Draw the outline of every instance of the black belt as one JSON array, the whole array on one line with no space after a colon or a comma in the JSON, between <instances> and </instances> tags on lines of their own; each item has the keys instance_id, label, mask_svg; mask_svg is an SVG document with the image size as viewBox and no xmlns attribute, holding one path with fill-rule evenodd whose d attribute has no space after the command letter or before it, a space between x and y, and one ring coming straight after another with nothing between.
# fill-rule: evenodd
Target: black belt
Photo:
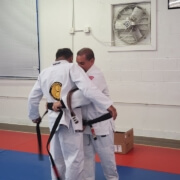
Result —
<instances>
[{"instance_id":1,"label":"black belt","mask_svg":"<svg viewBox=\"0 0 180 180\"><path fill-rule=\"evenodd\" d=\"M106 113L108 114L105 114L95 119L91 120L83 120L83 126L90 126L91 132L94 140L98 139L97 138L95 132L95 131L92 125L96 123L104 121L109 119L113 117L112 116L110 113Z\"/></svg>"},{"instance_id":2,"label":"black belt","mask_svg":"<svg viewBox=\"0 0 180 180\"><path fill-rule=\"evenodd\" d=\"M60 175L58 171L52 156L49 150L49 145L52 138L55 133L60 121L63 114L63 112L60 108L60 112L57 118L56 119L56 120L50 133L46 146L47 151L50 157L51 162L52 166L53 169L56 176L57 180L61 180ZM40 126L39 127L40 123L41 122L37 123L36 128L38 142L39 152L39 157L41 161L43 159L42 150L42 143L41 139ZM47 115L48 110L46 110L46 111L43 115L41 119L45 116L46 113Z\"/></svg>"},{"instance_id":3,"label":"black belt","mask_svg":"<svg viewBox=\"0 0 180 180\"><path fill-rule=\"evenodd\" d=\"M83 120L83 124L84 126L89 125L90 125L103 121L107 120L113 117L112 116L110 113L106 113L108 114L105 114L95 119L91 120Z\"/></svg>"},{"instance_id":4,"label":"black belt","mask_svg":"<svg viewBox=\"0 0 180 180\"><path fill-rule=\"evenodd\" d=\"M38 142L39 158L41 160L43 160L42 147L41 133L40 129L40 125L41 121L40 120L36 125L37 140ZM46 110L42 116L41 119L42 120L45 115L47 114L48 110Z\"/></svg>"}]
</instances>

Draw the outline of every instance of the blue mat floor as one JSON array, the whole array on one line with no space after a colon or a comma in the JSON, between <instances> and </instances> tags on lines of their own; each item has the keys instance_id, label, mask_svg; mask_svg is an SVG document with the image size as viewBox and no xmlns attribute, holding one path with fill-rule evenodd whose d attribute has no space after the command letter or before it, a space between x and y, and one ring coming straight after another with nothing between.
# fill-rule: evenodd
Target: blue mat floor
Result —
<instances>
[{"instance_id":1,"label":"blue mat floor","mask_svg":"<svg viewBox=\"0 0 180 180\"><path fill-rule=\"evenodd\" d=\"M50 171L50 165L48 156L44 156L44 160L43 161L39 161L38 156L37 154L6 150L0 149L0 180L51 180ZM174 174L156 171L153 171L144 169L136 168L121 166L117 166L118 171L120 178L120 180L180 180L180 174ZM96 163L96 180L106 180L103 174L100 163Z\"/></svg>"}]
</instances>

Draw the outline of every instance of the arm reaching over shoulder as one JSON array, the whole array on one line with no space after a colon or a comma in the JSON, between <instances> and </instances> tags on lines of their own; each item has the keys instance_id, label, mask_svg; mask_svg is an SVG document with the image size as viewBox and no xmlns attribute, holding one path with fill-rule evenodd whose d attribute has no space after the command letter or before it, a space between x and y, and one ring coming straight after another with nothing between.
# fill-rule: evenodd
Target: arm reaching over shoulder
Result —
<instances>
[{"instance_id":1,"label":"arm reaching over shoulder","mask_svg":"<svg viewBox=\"0 0 180 180\"><path fill-rule=\"evenodd\" d=\"M78 90L74 92L73 93L71 99L71 105L72 109L87 105L91 103L91 101L83 95L82 91ZM50 109L56 112L57 112L60 110L58 109L65 108L69 109L67 101L67 95L63 97L62 97L61 101L59 101L52 103L48 103L48 109Z\"/></svg>"},{"instance_id":2,"label":"arm reaching over shoulder","mask_svg":"<svg viewBox=\"0 0 180 180\"><path fill-rule=\"evenodd\" d=\"M113 120L115 120L117 116L117 112L115 107L111 105L107 110L109 111L112 116Z\"/></svg>"}]
</instances>

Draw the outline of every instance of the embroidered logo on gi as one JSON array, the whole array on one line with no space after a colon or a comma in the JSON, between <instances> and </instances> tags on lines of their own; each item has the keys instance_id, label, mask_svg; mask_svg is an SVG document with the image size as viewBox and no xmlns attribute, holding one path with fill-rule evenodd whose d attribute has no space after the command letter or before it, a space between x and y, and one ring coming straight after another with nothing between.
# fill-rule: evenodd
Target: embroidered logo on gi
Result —
<instances>
[{"instance_id":1,"label":"embroidered logo on gi","mask_svg":"<svg viewBox=\"0 0 180 180\"><path fill-rule=\"evenodd\" d=\"M89 77L91 80L94 79L94 76L89 76Z\"/></svg>"},{"instance_id":2,"label":"embroidered logo on gi","mask_svg":"<svg viewBox=\"0 0 180 180\"><path fill-rule=\"evenodd\" d=\"M62 84L58 82L54 82L51 86L49 92L54 99L56 100L60 100L60 96Z\"/></svg>"}]
</instances>

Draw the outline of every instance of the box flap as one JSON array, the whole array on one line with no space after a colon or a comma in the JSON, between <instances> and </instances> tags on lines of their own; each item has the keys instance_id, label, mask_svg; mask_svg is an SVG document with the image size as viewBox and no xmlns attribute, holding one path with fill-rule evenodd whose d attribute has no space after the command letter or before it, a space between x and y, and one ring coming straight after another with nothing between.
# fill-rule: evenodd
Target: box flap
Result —
<instances>
[{"instance_id":1,"label":"box flap","mask_svg":"<svg viewBox=\"0 0 180 180\"><path fill-rule=\"evenodd\" d=\"M134 141L133 132L133 128L131 128L131 129L125 132L115 132L114 135L114 143L115 145L122 144L126 144L130 142L133 142Z\"/></svg>"}]
</instances>

